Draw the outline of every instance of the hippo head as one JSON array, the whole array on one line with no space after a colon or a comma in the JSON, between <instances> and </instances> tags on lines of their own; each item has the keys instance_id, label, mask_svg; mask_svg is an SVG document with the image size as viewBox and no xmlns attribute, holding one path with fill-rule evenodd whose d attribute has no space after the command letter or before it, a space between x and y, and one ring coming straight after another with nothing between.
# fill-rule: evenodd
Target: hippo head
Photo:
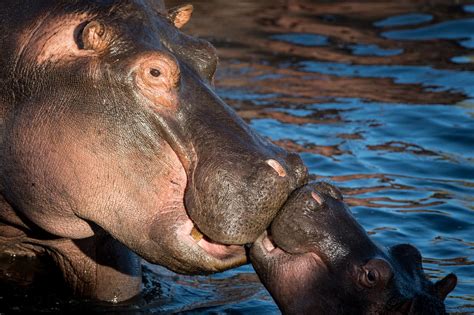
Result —
<instances>
[{"instance_id":1,"label":"hippo head","mask_svg":"<svg viewBox=\"0 0 474 315\"><path fill-rule=\"evenodd\" d=\"M251 259L260 278L284 313L299 314L444 314L445 310L443 300L455 286L457 281L456 276L452 274L433 284L423 272L421 254L415 247L405 244L393 246L386 251L374 244L360 225L355 220L346 206L338 189L326 183L307 184L293 194L271 225L271 237L265 232L251 248Z\"/></svg>"},{"instance_id":2,"label":"hippo head","mask_svg":"<svg viewBox=\"0 0 474 315\"><path fill-rule=\"evenodd\" d=\"M1 181L0 186L2 197L30 224L56 236L74 239L88 238L99 231L105 231L147 260L183 273L207 273L219 271L242 264L247 260L243 244L253 242L264 232L292 191L306 183L307 171L300 158L274 145L254 132L214 93L213 82L217 61L216 51L210 43L186 35L179 30L190 18L192 6L188 5L166 11L161 0L30 1L22 7L12 0L5 0L0 15L3 27L0 42L0 100L2 119Z\"/></svg>"}]
</instances>

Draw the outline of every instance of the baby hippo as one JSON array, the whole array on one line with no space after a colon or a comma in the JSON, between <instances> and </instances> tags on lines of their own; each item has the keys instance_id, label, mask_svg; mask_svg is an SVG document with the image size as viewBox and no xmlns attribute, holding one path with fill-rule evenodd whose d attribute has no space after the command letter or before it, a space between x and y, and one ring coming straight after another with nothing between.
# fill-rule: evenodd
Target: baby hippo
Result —
<instances>
[{"instance_id":1,"label":"baby hippo","mask_svg":"<svg viewBox=\"0 0 474 315\"><path fill-rule=\"evenodd\" d=\"M292 194L272 224L269 234L265 233L253 245L250 251L251 261L258 275L284 314L431 314L445 314L444 298L456 287L457 279L453 273L433 284L423 272L421 254L415 247L405 244L397 245L385 250L377 246L357 222L344 202L341 192L329 183L309 183Z\"/></svg>"}]
</instances>

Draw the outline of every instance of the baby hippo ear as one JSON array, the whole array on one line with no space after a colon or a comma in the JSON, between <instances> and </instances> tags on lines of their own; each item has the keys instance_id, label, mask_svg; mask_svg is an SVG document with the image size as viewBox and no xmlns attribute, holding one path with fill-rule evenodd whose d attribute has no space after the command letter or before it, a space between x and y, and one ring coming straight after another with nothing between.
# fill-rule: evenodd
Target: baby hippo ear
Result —
<instances>
[{"instance_id":1,"label":"baby hippo ear","mask_svg":"<svg viewBox=\"0 0 474 315\"><path fill-rule=\"evenodd\" d=\"M170 9L168 12L168 17L171 22L178 28L180 28L184 26L190 19L192 15L193 11L193 7L190 3L185 5L180 6Z\"/></svg>"},{"instance_id":2,"label":"baby hippo ear","mask_svg":"<svg viewBox=\"0 0 474 315\"><path fill-rule=\"evenodd\" d=\"M444 300L451 291L456 287L457 283L457 278L455 274L452 273L447 275L447 276L440 280L435 283L435 289L438 296L441 300Z\"/></svg>"}]
</instances>

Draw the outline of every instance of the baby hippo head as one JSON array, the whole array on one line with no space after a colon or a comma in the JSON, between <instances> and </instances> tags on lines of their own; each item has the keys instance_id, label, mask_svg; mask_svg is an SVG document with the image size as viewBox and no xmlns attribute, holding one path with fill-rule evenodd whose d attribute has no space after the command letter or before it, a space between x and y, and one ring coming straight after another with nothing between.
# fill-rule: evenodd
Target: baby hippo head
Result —
<instances>
[{"instance_id":1,"label":"baby hippo head","mask_svg":"<svg viewBox=\"0 0 474 315\"><path fill-rule=\"evenodd\" d=\"M435 283L430 282L423 271L421 254L415 247L405 244L397 245L385 250L377 246L357 222L344 202L341 192L330 184L321 182L308 184L293 193L271 225L270 231L261 236L252 246L250 253L252 263L262 282L269 291L284 314L445 314L444 299L456 287L457 279L453 273Z\"/></svg>"}]
</instances>

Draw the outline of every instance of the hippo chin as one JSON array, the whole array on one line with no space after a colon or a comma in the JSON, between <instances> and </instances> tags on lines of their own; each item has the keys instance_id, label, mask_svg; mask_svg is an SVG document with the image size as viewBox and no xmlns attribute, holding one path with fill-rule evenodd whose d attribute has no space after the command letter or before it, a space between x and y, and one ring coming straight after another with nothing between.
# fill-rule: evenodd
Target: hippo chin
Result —
<instances>
[{"instance_id":1,"label":"hippo chin","mask_svg":"<svg viewBox=\"0 0 474 315\"><path fill-rule=\"evenodd\" d=\"M213 91L213 82L217 61L215 49L207 42L185 35L179 30L190 18L193 6L187 5L166 11L162 1L148 0L67 0L3 0L0 9L0 184L0 253L32 255L43 254L50 255L64 274L65 279L76 295L103 300L125 300L137 294L140 288L140 257L180 273L203 274L221 271L247 262L243 244L254 242L266 229L290 194L306 182L307 171L298 155L286 152L255 133Z\"/></svg>"},{"instance_id":2,"label":"hippo chin","mask_svg":"<svg viewBox=\"0 0 474 315\"><path fill-rule=\"evenodd\" d=\"M415 247L405 244L393 246L386 251L374 244L363 229L356 221L343 201L342 194L334 187L326 183L311 183L294 192L271 225L271 238L265 233L255 242L251 249L251 260L260 278L284 314L445 314L444 299L456 287L457 279L453 273L435 283L429 281L423 271L421 254Z\"/></svg>"}]
</instances>

